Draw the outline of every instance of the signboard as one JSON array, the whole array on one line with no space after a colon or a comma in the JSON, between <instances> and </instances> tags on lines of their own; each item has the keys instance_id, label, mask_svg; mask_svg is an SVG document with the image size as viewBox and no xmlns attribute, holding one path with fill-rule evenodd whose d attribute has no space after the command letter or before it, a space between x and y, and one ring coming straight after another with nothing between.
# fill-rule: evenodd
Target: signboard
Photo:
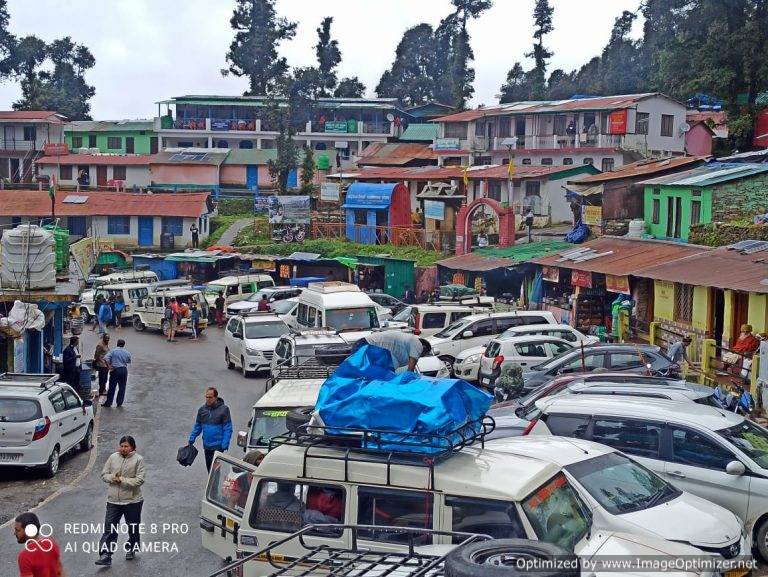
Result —
<instances>
[{"instance_id":1,"label":"signboard","mask_svg":"<svg viewBox=\"0 0 768 577\"><path fill-rule=\"evenodd\" d=\"M306 237L310 221L310 196L303 195L301 196L277 196L269 197L269 222L271 226L271 235L274 242L283 242L287 243L302 242Z\"/></svg>"},{"instance_id":2,"label":"signboard","mask_svg":"<svg viewBox=\"0 0 768 577\"><path fill-rule=\"evenodd\" d=\"M225 131L229 130L229 122L226 120L221 120L211 119L211 130L221 131Z\"/></svg>"},{"instance_id":3,"label":"signboard","mask_svg":"<svg viewBox=\"0 0 768 577\"><path fill-rule=\"evenodd\" d=\"M327 133L347 133L347 121L326 121L324 125L324 131Z\"/></svg>"},{"instance_id":4,"label":"signboard","mask_svg":"<svg viewBox=\"0 0 768 577\"><path fill-rule=\"evenodd\" d=\"M606 291L611 292L631 295L628 276L619 276L607 274L605 275L606 283Z\"/></svg>"},{"instance_id":5,"label":"signboard","mask_svg":"<svg viewBox=\"0 0 768 577\"><path fill-rule=\"evenodd\" d=\"M435 140L433 148L435 150L458 150L460 147L460 142L458 138L439 138Z\"/></svg>"},{"instance_id":6,"label":"signboard","mask_svg":"<svg viewBox=\"0 0 768 577\"><path fill-rule=\"evenodd\" d=\"M45 156L49 156L68 155L69 151L68 145L65 143L46 143L43 147L43 151Z\"/></svg>"},{"instance_id":7,"label":"signboard","mask_svg":"<svg viewBox=\"0 0 768 577\"><path fill-rule=\"evenodd\" d=\"M269 210L270 202L271 197L255 195L254 198L254 206L253 210L255 214L267 214Z\"/></svg>"},{"instance_id":8,"label":"signboard","mask_svg":"<svg viewBox=\"0 0 768 577\"><path fill-rule=\"evenodd\" d=\"M543 280L550 282L557 283L559 282L559 267L547 266L542 266L542 276Z\"/></svg>"},{"instance_id":9,"label":"signboard","mask_svg":"<svg viewBox=\"0 0 768 577\"><path fill-rule=\"evenodd\" d=\"M591 272L575 270L571 270L571 284L573 287L592 288L592 281Z\"/></svg>"},{"instance_id":10,"label":"signboard","mask_svg":"<svg viewBox=\"0 0 768 577\"><path fill-rule=\"evenodd\" d=\"M602 226L602 206L592 206L586 205L582 207L582 220L584 224L596 226Z\"/></svg>"},{"instance_id":11,"label":"signboard","mask_svg":"<svg viewBox=\"0 0 768 577\"><path fill-rule=\"evenodd\" d=\"M91 237L86 237L69 245L70 254L74 260L82 275L83 279L87 279L91 271L95 265L98 257L98 246Z\"/></svg>"},{"instance_id":12,"label":"signboard","mask_svg":"<svg viewBox=\"0 0 768 577\"><path fill-rule=\"evenodd\" d=\"M627 133L627 109L615 110L609 114L608 125L608 134L615 135L622 135Z\"/></svg>"},{"instance_id":13,"label":"signboard","mask_svg":"<svg viewBox=\"0 0 768 577\"><path fill-rule=\"evenodd\" d=\"M424 203L424 217L437 220L444 220L445 216L445 203L441 201L425 200Z\"/></svg>"},{"instance_id":14,"label":"signboard","mask_svg":"<svg viewBox=\"0 0 768 577\"><path fill-rule=\"evenodd\" d=\"M320 185L320 201L338 202L340 195L340 184L338 183L325 182Z\"/></svg>"}]
</instances>

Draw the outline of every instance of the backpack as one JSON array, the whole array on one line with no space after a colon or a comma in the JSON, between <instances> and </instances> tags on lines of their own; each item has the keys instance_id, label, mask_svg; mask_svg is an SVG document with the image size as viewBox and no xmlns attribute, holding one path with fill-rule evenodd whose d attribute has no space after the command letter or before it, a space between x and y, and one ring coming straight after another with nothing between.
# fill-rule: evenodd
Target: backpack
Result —
<instances>
[{"instance_id":1,"label":"backpack","mask_svg":"<svg viewBox=\"0 0 768 577\"><path fill-rule=\"evenodd\" d=\"M113 316L111 307L106 303L102 305L102 306L99 312L100 317L103 322L108 322L112 320Z\"/></svg>"},{"instance_id":2,"label":"backpack","mask_svg":"<svg viewBox=\"0 0 768 577\"><path fill-rule=\"evenodd\" d=\"M173 316L173 312L171 308L170 307L166 307L164 313L164 318L167 320L171 320Z\"/></svg>"}]
</instances>

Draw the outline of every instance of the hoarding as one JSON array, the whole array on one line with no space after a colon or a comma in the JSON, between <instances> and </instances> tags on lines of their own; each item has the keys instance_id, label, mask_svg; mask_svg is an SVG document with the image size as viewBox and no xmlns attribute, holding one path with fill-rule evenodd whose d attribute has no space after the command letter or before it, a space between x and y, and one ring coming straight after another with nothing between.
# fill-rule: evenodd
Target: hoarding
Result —
<instances>
[{"instance_id":1,"label":"hoarding","mask_svg":"<svg viewBox=\"0 0 768 577\"><path fill-rule=\"evenodd\" d=\"M320 201L338 202L340 195L340 187L339 183L323 182L325 183L321 183L320 190Z\"/></svg>"},{"instance_id":2,"label":"hoarding","mask_svg":"<svg viewBox=\"0 0 768 577\"><path fill-rule=\"evenodd\" d=\"M441 201L428 200L424 200L424 217L426 218L438 220L444 220L445 216L445 203Z\"/></svg>"}]
</instances>

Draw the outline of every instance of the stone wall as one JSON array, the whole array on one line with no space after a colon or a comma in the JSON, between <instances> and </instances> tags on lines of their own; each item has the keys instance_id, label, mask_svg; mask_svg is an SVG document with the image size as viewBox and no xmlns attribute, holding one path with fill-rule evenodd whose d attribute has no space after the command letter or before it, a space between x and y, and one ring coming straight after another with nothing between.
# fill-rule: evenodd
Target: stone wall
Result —
<instances>
[{"instance_id":1,"label":"stone wall","mask_svg":"<svg viewBox=\"0 0 768 577\"><path fill-rule=\"evenodd\" d=\"M692 244L698 244L708 246L724 246L747 240L763 240L768 241L768 225L754 225L730 223L710 223L691 226L689 237L688 241Z\"/></svg>"},{"instance_id":2,"label":"stone wall","mask_svg":"<svg viewBox=\"0 0 768 577\"><path fill-rule=\"evenodd\" d=\"M713 197L712 222L741 220L745 218L751 220L753 216L768 209L768 173L758 176L727 182L713 187Z\"/></svg>"}]
</instances>

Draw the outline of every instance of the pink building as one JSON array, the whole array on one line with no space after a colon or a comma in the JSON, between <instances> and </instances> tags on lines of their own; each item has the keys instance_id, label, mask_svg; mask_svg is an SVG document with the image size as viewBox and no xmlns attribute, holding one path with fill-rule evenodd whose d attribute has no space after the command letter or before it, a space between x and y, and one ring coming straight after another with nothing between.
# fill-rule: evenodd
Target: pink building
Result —
<instances>
[{"instance_id":1,"label":"pink building","mask_svg":"<svg viewBox=\"0 0 768 577\"><path fill-rule=\"evenodd\" d=\"M699 121L692 125L690 130L685 135L685 150L688 155L697 156L707 156L712 155L714 132L705 121Z\"/></svg>"}]
</instances>

